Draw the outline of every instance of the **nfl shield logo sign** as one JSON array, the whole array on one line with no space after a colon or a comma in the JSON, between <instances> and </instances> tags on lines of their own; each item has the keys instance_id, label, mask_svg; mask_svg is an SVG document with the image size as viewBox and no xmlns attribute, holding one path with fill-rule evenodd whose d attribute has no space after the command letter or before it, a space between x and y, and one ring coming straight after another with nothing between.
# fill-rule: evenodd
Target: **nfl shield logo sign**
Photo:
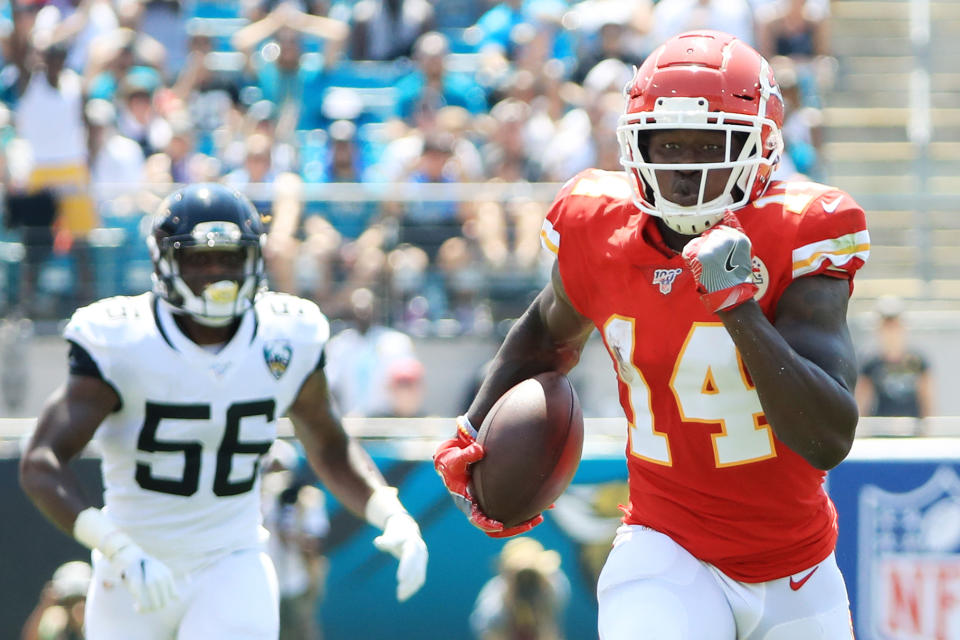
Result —
<instances>
[{"instance_id":1,"label":"nfl shield logo sign","mask_svg":"<svg viewBox=\"0 0 960 640\"><path fill-rule=\"evenodd\" d=\"M659 285L659 292L665 295L668 294L672 290L672 286L677 276L682 272L682 268L662 268L658 269L655 269L652 284Z\"/></svg>"},{"instance_id":2,"label":"nfl shield logo sign","mask_svg":"<svg viewBox=\"0 0 960 640\"><path fill-rule=\"evenodd\" d=\"M292 347L288 340L274 340L265 344L264 349L264 356L267 367L276 380L284 374L288 367L292 358Z\"/></svg>"},{"instance_id":3,"label":"nfl shield logo sign","mask_svg":"<svg viewBox=\"0 0 960 640\"><path fill-rule=\"evenodd\" d=\"M860 518L858 564L858 617L861 625L869 626L871 637L884 640L945 639L960 638L960 479L951 466L940 466L922 487L903 493L892 493L873 486L866 486L860 494L859 503Z\"/></svg>"}]
</instances>

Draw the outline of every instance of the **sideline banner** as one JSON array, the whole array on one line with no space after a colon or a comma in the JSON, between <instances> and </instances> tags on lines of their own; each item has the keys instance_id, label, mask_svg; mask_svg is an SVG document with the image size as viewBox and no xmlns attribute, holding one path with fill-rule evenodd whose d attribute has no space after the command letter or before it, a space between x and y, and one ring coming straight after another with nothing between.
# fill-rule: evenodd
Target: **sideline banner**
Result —
<instances>
[{"instance_id":1,"label":"sideline banner","mask_svg":"<svg viewBox=\"0 0 960 640\"><path fill-rule=\"evenodd\" d=\"M911 439L891 438L858 440L849 458L829 474L829 489L839 514L838 563L847 581L858 640L948 640L960 638L960 440L941 438Z\"/></svg>"}]
</instances>

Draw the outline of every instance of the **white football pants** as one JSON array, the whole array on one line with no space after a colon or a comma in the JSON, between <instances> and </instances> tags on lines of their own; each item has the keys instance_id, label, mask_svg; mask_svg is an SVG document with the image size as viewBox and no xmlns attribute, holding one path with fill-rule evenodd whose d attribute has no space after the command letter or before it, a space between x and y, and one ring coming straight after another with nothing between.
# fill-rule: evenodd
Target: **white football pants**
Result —
<instances>
[{"instance_id":1,"label":"white football pants","mask_svg":"<svg viewBox=\"0 0 960 640\"><path fill-rule=\"evenodd\" d=\"M599 632L601 640L853 640L846 586L832 554L816 566L787 577L762 583L746 583L731 579L712 565L699 560L666 535L639 525L622 525L618 530L613 546L598 580Z\"/></svg>"},{"instance_id":2,"label":"white football pants","mask_svg":"<svg viewBox=\"0 0 960 640\"><path fill-rule=\"evenodd\" d=\"M131 595L122 582L116 570L96 551L93 555L93 577L88 594L85 613L85 631L87 640L276 640L279 633L279 603L276 573L268 556L258 550L244 550L227 555L204 568L186 575L176 575L180 597L162 609L146 613L137 612Z\"/></svg>"}]
</instances>

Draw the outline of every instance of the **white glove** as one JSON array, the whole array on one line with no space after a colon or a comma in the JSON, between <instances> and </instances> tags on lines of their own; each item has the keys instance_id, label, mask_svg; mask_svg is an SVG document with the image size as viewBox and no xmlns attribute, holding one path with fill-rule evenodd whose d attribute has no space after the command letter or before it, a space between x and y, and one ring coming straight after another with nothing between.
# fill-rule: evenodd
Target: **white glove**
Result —
<instances>
[{"instance_id":1,"label":"white glove","mask_svg":"<svg viewBox=\"0 0 960 640\"><path fill-rule=\"evenodd\" d=\"M149 555L126 534L112 523L105 513L94 507L90 507L79 514L74 525L74 538L89 548L99 550L114 567L120 572L122 580L132 595L138 611L147 612L162 608L175 599L180 598L173 574L165 564Z\"/></svg>"},{"instance_id":2,"label":"white glove","mask_svg":"<svg viewBox=\"0 0 960 640\"><path fill-rule=\"evenodd\" d=\"M419 527L415 520L407 513L397 513L387 519L382 534L372 541L378 550L392 554L399 562L397 573L397 598L401 603L414 594L425 582L428 553L426 545L421 536Z\"/></svg>"},{"instance_id":3,"label":"white glove","mask_svg":"<svg viewBox=\"0 0 960 640\"><path fill-rule=\"evenodd\" d=\"M173 574L165 564L145 552L132 541L107 559L120 571L122 580L132 595L138 612L146 612L161 609L174 600L180 597Z\"/></svg>"}]
</instances>

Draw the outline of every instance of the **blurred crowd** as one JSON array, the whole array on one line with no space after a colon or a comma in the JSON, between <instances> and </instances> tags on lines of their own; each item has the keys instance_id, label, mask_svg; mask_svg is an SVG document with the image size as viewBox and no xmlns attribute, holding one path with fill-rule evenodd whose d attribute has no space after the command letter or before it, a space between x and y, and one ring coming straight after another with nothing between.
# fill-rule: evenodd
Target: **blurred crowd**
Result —
<instances>
[{"instance_id":1,"label":"blurred crowd","mask_svg":"<svg viewBox=\"0 0 960 640\"><path fill-rule=\"evenodd\" d=\"M539 248L538 229L554 192L536 187L563 182L586 167L620 170L615 128L623 107L622 90L633 70L664 38L686 29L713 28L730 32L759 48L775 68L788 109L784 132L788 152L779 175L819 177L819 98L831 81L835 63L829 52L829 0L434 0L14 0L0 11L0 169L5 195L0 247L2 310L32 317L62 317L95 297L148 289L151 266L143 239L145 217L175 184L220 180L248 194L270 225L266 252L271 288L312 298L333 319L350 317L352 293L364 287L383 300L381 321L415 335L486 335L522 310L549 275Z\"/></svg>"}]
</instances>

